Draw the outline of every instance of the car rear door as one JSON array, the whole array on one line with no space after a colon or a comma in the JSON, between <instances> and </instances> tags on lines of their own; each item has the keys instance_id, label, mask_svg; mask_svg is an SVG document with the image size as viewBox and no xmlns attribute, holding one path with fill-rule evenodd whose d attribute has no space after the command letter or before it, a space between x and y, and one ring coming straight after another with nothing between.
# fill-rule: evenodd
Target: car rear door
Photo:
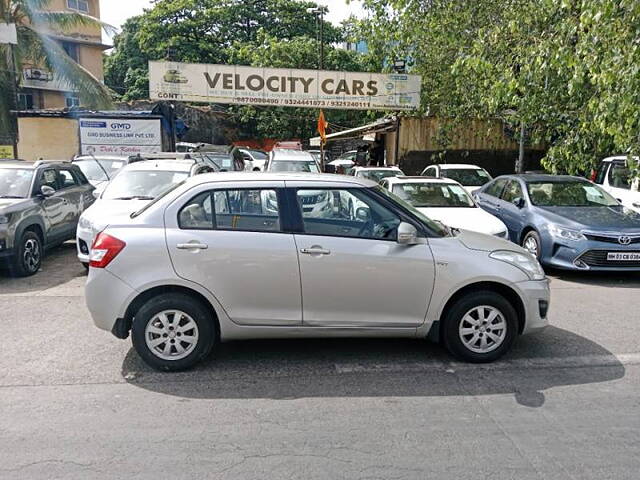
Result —
<instances>
[{"instance_id":1,"label":"car rear door","mask_svg":"<svg viewBox=\"0 0 640 480\"><path fill-rule=\"evenodd\" d=\"M167 245L176 274L188 281L197 283L208 290L216 297L232 320L241 325L282 326L302 325L301 293L298 261L293 233L285 233L285 218L282 197L283 182L243 182L241 188L215 183L200 186L172 204L165 212L166 237Z\"/></svg>"},{"instance_id":2,"label":"car rear door","mask_svg":"<svg viewBox=\"0 0 640 480\"><path fill-rule=\"evenodd\" d=\"M307 326L377 328L381 327L414 328L424 323L434 284L435 269L433 256L427 244L408 246L398 244L396 240L397 228L402 219L398 214L361 188L326 188L316 182L301 183L290 191L297 208L297 213L302 219L302 232L294 235L299 257L303 302L303 324ZM343 214L350 209L343 206L325 211L319 216L306 213L297 199L302 199L306 189L317 191L340 192L334 198L360 205L352 216Z\"/></svg>"},{"instance_id":3,"label":"car rear door","mask_svg":"<svg viewBox=\"0 0 640 480\"><path fill-rule=\"evenodd\" d=\"M64 235L70 238L74 237L76 231L79 218L82 213L85 201L84 194L91 195L86 188L80 185L79 181L73 173L70 168L64 168L60 167L58 171L60 188L59 193L64 199L64 209L65 213L63 229Z\"/></svg>"},{"instance_id":4,"label":"car rear door","mask_svg":"<svg viewBox=\"0 0 640 480\"><path fill-rule=\"evenodd\" d=\"M41 198L41 206L43 210L47 226L46 238L47 236L47 243L54 243L65 239L66 222L68 219L68 203L61 189L57 170L53 167L42 169L39 173L35 185L35 195L39 195L40 190L44 185L52 188L56 191L54 195Z\"/></svg>"}]
</instances>

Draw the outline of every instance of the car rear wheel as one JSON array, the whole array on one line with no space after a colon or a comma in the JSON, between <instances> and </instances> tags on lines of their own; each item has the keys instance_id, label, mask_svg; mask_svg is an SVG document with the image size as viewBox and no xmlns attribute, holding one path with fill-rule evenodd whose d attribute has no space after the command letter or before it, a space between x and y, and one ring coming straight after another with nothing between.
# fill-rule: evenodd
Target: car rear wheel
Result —
<instances>
[{"instance_id":1,"label":"car rear wheel","mask_svg":"<svg viewBox=\"0 0 640 480\"><path fill-rule=\"evenodd\" d=\"M538 259L540 259L541 253L541 240L539 235L536 231L532 231L528 232L523 239L522 244L523 247Z\"/></svg>"},{"instance_id":2,"label":"car rear wheel","mask_svg":"<svg viewBox=\"0 0 640 480\"><path fill-rule=\"evenodd\" d=\"M12 266L12 270L15 275L21 277L31 276L37 273L41 267L43 252L42 242L38 234L32 231L25 231L17 245L17 253Z\"/></svg>"},{"instance_id":3,"label":"car rear wheel","mask_svg":"<svg viewBox=\"0 0 640 480\"><path fill-rule=\"evenodd\" d=\"M509 301L499 294L491 291L480 291L466 295L457 301L449 310L444 319L443 341L446 347L452 354L463 360L474 363L484 363L493 361L504 355L512 346L517 336L517 313Z\"/></svg>"},{"instance_id":4,"label":"car rear wheel","mask_svg":"<svg viewBox=\"0 0 640 480\"><path fill-rule=\"evenodd\" d=\"M142 359L153 368L166 371L177 371L187 369L197 364L211 352L216 339L215 324L208 309L198 300L183 294L173 293L150 298L135 314L132 326L132 339L134 347Z\"/></svg>"}]
</instances>

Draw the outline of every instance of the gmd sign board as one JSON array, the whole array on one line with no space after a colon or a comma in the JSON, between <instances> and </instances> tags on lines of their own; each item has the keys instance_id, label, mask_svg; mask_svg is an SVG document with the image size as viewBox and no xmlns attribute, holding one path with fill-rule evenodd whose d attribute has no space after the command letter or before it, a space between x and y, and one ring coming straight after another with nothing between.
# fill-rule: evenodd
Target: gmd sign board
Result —
<instances>
[{"instance_id":1,"label":"gmd sign board","mask_svg":"<svg viewBox=\"0 0 640 480\"><path fill-rule=\"evenodd\" d=\"M416 75L363 73L290 69L277 69L237 66L167 62L149 62L150 78L150 99L163 100L231 104L367 110L412 110L418 108L420 103L421 77Z\"/></svg>"}]
</instances>

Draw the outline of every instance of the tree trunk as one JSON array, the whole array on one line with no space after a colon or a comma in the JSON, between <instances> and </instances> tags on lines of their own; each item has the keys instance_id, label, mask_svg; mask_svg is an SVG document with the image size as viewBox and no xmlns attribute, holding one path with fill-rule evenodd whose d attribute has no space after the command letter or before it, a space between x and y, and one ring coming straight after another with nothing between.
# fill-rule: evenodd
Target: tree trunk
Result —
<instances>
[{"instance_id":1,"label":"tree trunk","mask_svg":"<svg viewBox=\"0 0 640 480\"><path fill-rule=\"evenodd\" d=\"M521 122L520 130L519 149L519 155L518 160L516 166L516 173L524 173L525 167L525 126L524 122Z\"/></svg>"}]
</instances>

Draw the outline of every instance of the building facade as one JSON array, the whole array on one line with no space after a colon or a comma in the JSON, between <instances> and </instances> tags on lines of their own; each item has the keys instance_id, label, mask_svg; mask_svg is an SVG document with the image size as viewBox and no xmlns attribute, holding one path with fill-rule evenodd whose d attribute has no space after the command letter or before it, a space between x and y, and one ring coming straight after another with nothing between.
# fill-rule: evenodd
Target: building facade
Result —
<instances>
[{"instance_id":1,"label":"building facade","mask_svg":"<svg viewBox=\"0 0 640 480\"><path fill-rule=\"evenodd\" d=\"M57 77L54 66L50 70L40 65L32 65L26 64L23 69L18 100L18 110L57 109L81 106L78 97L66 84ZM48 36L57 42L71 58L83 67L99 80L104 82L103 65L103 52L110 47L102 42L102 32L100 26L77 26L73 30L62 32L51 30ZM46 9L52 11L58 11L79 12L100 19L100 7L99 0L51 0Z\"/></svg>"}]
</instances>

